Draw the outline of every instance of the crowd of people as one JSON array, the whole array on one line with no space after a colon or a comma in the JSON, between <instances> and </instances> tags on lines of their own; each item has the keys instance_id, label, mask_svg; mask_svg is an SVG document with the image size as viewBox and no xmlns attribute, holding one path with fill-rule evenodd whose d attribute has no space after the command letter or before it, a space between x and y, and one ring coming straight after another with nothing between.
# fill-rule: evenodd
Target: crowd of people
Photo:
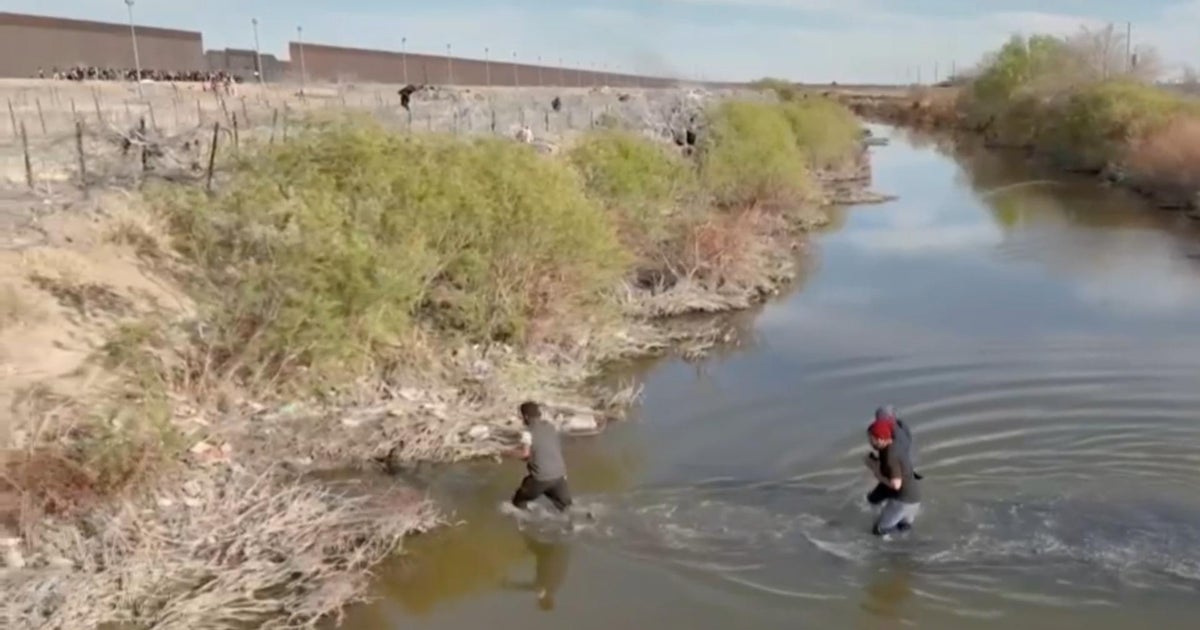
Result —
<instances>
[{"instance_id":1,"label":"crowd of people","mask_svg":"<svg viewBox=\"0 0 1200 630\"><path fill-rule=\"evenodd\" d=\"M38 68L38 78L71 81L134 81L139 80L171 83L176 82L201 83L205 91L210 91L233 95L236 90L236 84L243 83L243 78L225 71L172 71L148 69L142 69L140 73L134 69L125 69L81 65L65 69L54 68L48 73L42 68Z\"/></svg>"},{"instance_id":2,"label":"crowd of people","mask_svg":"<svg viewBox=\"0 0 1200 630\"><path fill-rule=\"evenodd\" d=\"M38 74L39 78L52 78L58 80L80 81L89 80L112 81L134 81L139 79L166 82L196 82L225 84L242 82L242 78L233 75L225 71L173 71L149 69L142 69L139 76L138 70L106 67L86 66L81 65L65 69L52 68L48 74L44 69L39 69Z\"/></svg>"}]
</instances>

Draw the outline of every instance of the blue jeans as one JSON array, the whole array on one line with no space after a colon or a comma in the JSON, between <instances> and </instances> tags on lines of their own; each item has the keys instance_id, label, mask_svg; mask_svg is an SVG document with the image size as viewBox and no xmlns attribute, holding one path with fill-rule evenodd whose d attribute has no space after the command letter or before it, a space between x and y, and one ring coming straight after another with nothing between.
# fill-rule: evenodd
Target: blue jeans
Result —
<instances>
[{"instance_id":1,"label":"blue jeans","mask_svg":"<svg viewBox=\"0 0 1200 630\"><path fill-rule=\"evenodd\" d=\"M906 503L892 499L885 501L880 514L873 527L873 534L880 536L885 535L898 531L904 531L910 528L918 515L920 508L920 503Z\"/></svg>"},{"instance_id":2,"label":"blue jeans","mask_svg":"<svg viewBox=\"0 0 1200 630\"><path fill-rule=\"evenodd\" d=\"M882 484L878 484L867 496L868 502L873 505L884 505L873 527L873 534L881 536L894 532L907 530L914 522L919 512L920 502L910 503L902 502L895 498L895 491Z\"/></svg>"}]
</instances>

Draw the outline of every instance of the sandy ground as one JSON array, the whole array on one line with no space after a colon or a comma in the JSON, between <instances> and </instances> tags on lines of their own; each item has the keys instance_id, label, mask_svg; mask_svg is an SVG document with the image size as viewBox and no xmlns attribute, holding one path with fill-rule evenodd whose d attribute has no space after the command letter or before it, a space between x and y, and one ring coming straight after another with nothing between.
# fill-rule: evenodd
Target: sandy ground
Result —
<instances>
[{"instance_id":1,"label":"sandy ground","mask_svg":"<svg viewBox=\"0 0 1200 630\"><path fill-rule=\"evenodd\" d=\"M121 193L110 193L89 200L76 195L42 199L29 194L0 196L0 446L23 445L29 438L29 427L16 428L11 419L20 412L18 403L36 386L65 392L87 388L82 381L96 376L80 369L117 321L164 309L183 316L190 308L188 298L146 268L135 247L113 241L127 223L140 220L128 208L128 199Z\"/></svg>"}]
</instances>

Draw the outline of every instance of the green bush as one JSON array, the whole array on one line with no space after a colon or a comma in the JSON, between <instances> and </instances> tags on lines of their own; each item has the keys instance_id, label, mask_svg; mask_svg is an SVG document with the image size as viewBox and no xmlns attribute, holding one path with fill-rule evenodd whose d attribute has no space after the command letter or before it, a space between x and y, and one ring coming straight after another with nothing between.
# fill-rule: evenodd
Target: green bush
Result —
<instances>
[{"instance_id":1,"label":"green bush","mask_svg":"<svg viewBox=\"0 0 1200 630\"><path fill-rule=\"evenodd\" d=\"M667 237L669 220L680 203L693 195L696 188L695 173L684 159L667 147L634 133L621 131L599 131L586 134L567 154L569 161L581 173L587 194L602 204L614 214L622 233L622 240L636 248L657 242Z\"/></svg>"},{"instance_id":2,"label":"green bush","mask_svg":"<svg viewBox=\"0 0 1200 630\"><path fill-rule=\"evenodd\" d=\"M453 138L400 136L362 122L326 124L241 162L229 184L212 200L194 192L163 199L179 251L198 264L216 335L212 351L216 361L246 378L251 365L268 377L299 367L322 380L357 375L383 358L419 324L481 340L520 340L531 320L550 312L557 313L602 304L626 263L607 215L584 195L578 177L568 166L540 155L528 146L503 140L461 141Z\"/></svg>"},{"instance_id":3,"label":"green bush","mask_svg":"<svg viewBox=\"0 0 1200 630\"><path fill-rule=\"evenodd\" d=\"M1043 107L1046 131L1038 139L1039 147L1085 168L1100 168L1109 160L1119 160L1130 143L1163 126L1176 115L1200 113L1194 104L1179 96L1156 87L1130 81L1109 81L1080 87L1064 98Z\"/></svg>"},{"instance_id":4,"label":"green bush","mask_svg":"<svg viewBox=\"0 0 1200 630\"><path fill-rule=\"evenodd\" d=\"M981 72L972 82L964 101L971 115L984 117L993 115L1006 109L1009 103L1023 91L1039 88L1051 88L1062 84L1069 76L1069 70L1075 63L1064 41L1053 36L1036 36L1029 38L1014 36L992 56Z\"/></svg>"},{"instance_id":5,"label":"green bush","mask_svg":"<svg viewBox=\"0 0 1200 630\"><path fill-rule=\"evenodd\" d=\"M828 168L841 165L856 154L861 141L861 126L853 113L839 103L823 97L811 97L784 104L783 111L791 127L798 147L807 158L810 165L817 168Z\"/></svg>"},{"instance_id":6,"label":"green bush","mask_svg":"<svg viewBox=\"0 0 1200 630\"><path fill-rule=\"evenodd\" d=\"M1151 81L1155 73L1153 63L1143 68L1123 69L1123 59L1104 44L1112 41L1110 32L1093 35L1086 31L1075 39L1041 35L1028 38L1014 37L988 59L977 76L959 98L959 110L975 128L986 129L992 139L1006 145L1033 148L1068 167L1089 170L1102 169L1107 163L1125 161L1132 147L1180 117L1200 117L1200 105L1194 100L1160 88Z\"/></svg>"},{"instance_id":7,"label":"green bush","mask_svg":"<svg viewBox=\"0 0 1200 630\"><path fill-rule=\"evenodd\" d=\"M786 205L802 201L811 193L812 185L805 159L796 142L796 136L781 104L740 101L725 101L710 109L707 116L708 128L700 147L700 169L702 182L709 189L717 203L722 206L748 206L758 204Z\"/></svg>"},{"instance_id":8,"label":"green bush","mask_svg":"<svg viewBox=\"0 0 1200 630\"><path fill-rule=\"evenodd\" d=\"M781 101L790 101L796 99L799 95L799 91L796 85L789 81L782 79L765 77L752 83L751 87L757 90L774 92Z\"/></svg>"}]
</instances>

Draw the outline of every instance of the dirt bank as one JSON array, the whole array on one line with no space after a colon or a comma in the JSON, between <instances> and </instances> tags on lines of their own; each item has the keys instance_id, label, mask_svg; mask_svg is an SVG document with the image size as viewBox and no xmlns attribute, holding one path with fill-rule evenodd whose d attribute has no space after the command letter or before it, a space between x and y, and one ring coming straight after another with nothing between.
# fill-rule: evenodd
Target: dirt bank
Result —
<instances>
[{"instance_id":1,"label":"dirt bank","mask_svg":"<svg viewBox=\"0 0 1200 630\"><path fill-rule=\"evenodd\" d=\"M865 119L914 129L955 131L963 127L956 105L958 89L916 89L897 92L880 93L858 92L831 92L831 96Z\"/></svg>"},{"instance_id":2,"label":"dirt bank","mask_svg":"<svg viewBox=\"0 0 1200 630\"><path fill-rule=\"evenodd\" d=\"M24 191L19 183L2 196L3 248L0 248L1 514L8 570L0 576L4 627L92 628L105 621L154 628L311 627L361 595L369 569L407 535L429 529L441 518L420 492L394 480L406 467L495 456L514 443L516 404L532 397L545 403L564 432L594 433L621 417L638 394L629 387L594 385L607 364L628 357L674 352L696 357L729 335L714 322L676 317L744 308L768 298L795 276L806 231L829 220L822 206L859 199L869 178L868 158L855 127L841 118L842 136L799 141L840 114L822 109L776 110L754 94L726 108L732 96L683 91L593 97L613 101L594 128L613 130L515 139L504 130L473 130L505 140L388 137L408 124L382 115L384 128L327 131L296 125L287 143L274 123L235 130L239 144L220 153L213 174L183 157L197 139L187 132L97 135L90 173L116 173L111 179L73 178L71 152L44 160L68 175ZM431 237L420 243L384 239L387 219L419 210L412 221L438 221L439 194L464 200L439 223L411 224ZM313 238L299 239L265 209L288 210ZM389 211L378 215L346 211L392 194ZM428 110L462 112L462 94L425 103ZM401 263L427 265L423 284L408 282ZM424 191L426 201L404 206L405 190ZM509 214L498 223L481 210L494 206ZM353 484L328 473L359 469ZM476 173L472 189L455 169ZM289 181L290 192L261 184Z\"/></svg>"}]
</instances>

